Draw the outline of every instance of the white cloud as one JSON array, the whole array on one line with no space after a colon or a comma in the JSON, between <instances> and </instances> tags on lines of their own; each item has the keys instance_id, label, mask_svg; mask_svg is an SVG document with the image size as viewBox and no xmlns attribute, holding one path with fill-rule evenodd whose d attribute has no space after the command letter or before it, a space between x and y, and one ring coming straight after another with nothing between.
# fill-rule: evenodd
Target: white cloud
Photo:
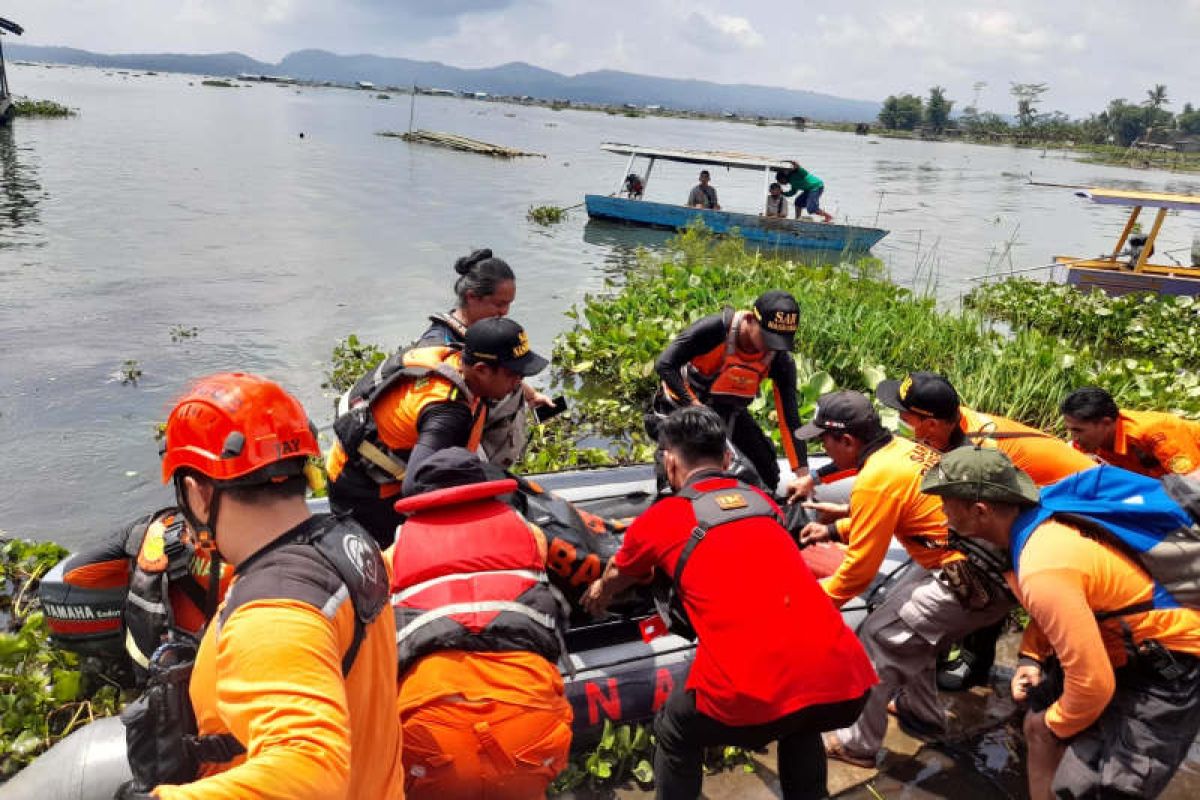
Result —
<instances>
[{"instance_id":1,"label":"white cloud","mask_svg":"<svg viewBox=\"0 0 1200 800\"><path fill-rule=\"evenodd\" d=\"M262 17L265 23L278 23L288 21L295 11L293 0L268 0L263 4Z\"/></svg>"},{"instance_id":2,"label":"white cloud","mask_svg":"<svg viewBox=\"0 0 1200 800\"><path fill-rule=\"evenodd\" d=\"M702 49L720 52L729 52L758 48L763 45L763 38L745 17L727 15L701 10L696 10L688 13L683 22L681 30L685 39Z\"/></svg>"},{"instance_id":3,"label":"white cloud","mask_svg":"<svg viewBox=\"0 0 1200 800\"><path fill-rule=\"evenodd\" d=\"M1009 49L1021 52L1033 52L1040 53L1048 49L1056 38L1046 29L1033 27L1023 22L1012 12L1006 10L970 11L966 14L969 32L976 34L976 41L981 46L994 49Z\"/></svg>"}]
</instances>

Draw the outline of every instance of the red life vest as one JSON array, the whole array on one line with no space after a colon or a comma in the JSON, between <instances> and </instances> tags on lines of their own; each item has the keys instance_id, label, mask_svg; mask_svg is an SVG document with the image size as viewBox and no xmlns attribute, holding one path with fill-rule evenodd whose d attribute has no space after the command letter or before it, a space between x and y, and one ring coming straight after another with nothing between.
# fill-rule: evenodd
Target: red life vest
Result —
<instances>
[{"instance_id":1,"label":"red life vest","mask_svg":"<svg viewBox=\"0 0 1200 800\"><path fill-rule=\"evenodd\" d=\"M745 403L752 401L757 396L761 383L768 375L775 351L767 351L751 355L738 350L737 342L740 325L748 312L726 309L727 325L727 334L725 342L691 361L684 369L685 378L701 398L705 397L730 399Z\"/></svg>"},{"instance_id":2,"label":"red life vest","mask_svg":"<svg viewBox=\"0 0 1200 800\"><path fill-rule=\"evenodd\" d=\"M516 490L516 481L507 479L434 491L402 499L395 504L396 511L409 515L398 531L393 557L392 602L396 617L399 666L401 675L422 656L442 650L490 651L532 651L555 663L561 652L559 628L565 623L566 609L550 585L541 548L526 520L496 497Z\"/></svg>"}]
</instances>

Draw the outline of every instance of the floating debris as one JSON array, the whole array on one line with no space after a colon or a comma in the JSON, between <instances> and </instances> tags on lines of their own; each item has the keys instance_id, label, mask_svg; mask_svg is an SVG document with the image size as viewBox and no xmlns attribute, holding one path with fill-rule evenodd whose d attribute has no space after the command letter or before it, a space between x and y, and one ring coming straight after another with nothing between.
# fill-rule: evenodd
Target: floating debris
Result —
<instances>
[{"instance_id":1,"label":"floating debris","mask_svg":"<svg viewBox=\"0 0 1200 800\"><path fill-rule=\"evenodd\" d=\"M527 213L527 219L531 222L545 226L558 223L564 220L567 215L567 210L558 206L548 205L532 207L530 207Z\"/></svg>"},{"instance_id":2,"label":"floating debris","mask_svg":"<svg viewBox=\"0 0 1200 800\"><path fill-rule=\"evenodd\" d=\"M377 135L402 139L409 142L422 143L502 158L527 157L545 157L544 154L523 151L485 142L454 134L422 130L418 129L407 133L388 131L381 131Z\"/></svg>"}]
</instances>

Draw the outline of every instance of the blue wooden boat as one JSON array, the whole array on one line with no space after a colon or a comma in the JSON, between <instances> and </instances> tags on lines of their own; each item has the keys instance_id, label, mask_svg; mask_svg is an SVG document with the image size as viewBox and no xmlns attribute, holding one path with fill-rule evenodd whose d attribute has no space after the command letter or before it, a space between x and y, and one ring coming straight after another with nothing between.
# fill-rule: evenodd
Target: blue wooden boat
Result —
<instances>
[{"instance_id":1,"label":"blue wooden boat","mask_svg":"<svg viewBox=\"0 0 1200 800\"><path fill-rule=\"evenodd\" d=\"M615 154L630 156L618 189L610 195L585 194L585 205L590 218L639 226L670 230L680 230L699 220L712 231L723 234L736 231L747 241L768 246L837 251L866 252L889 232L883 229L763 216L757 214L705 209L643 200L640 194L633 196L625 189L625 177L633 174L634 161L640 156L648 161L644 172L638 176L643 187L648 184L655 164L658 160L758 171L764 175L764 197L776 171L789 169L792 165L786 161L738 153L664 149L605 142L600 148Z\"/></svg>"},{"instance_id":2,"label":"blue wooden boat","mask_svg":"<svg viewBox=\"0 0 1200 800\"><path fill-rule=\"evenodd\" d=\"M1056 257L1055 262L1065 267L1067 283L1081 289L1098 289L1115 296L1136 292L1149 292L1163 295L1190 296L1200 295L1200 265L1196 262L1199 256L1193 246L1192 265L1154 263L1149 259L1154 253L1154 244L1169 211L1200 211L1200 196L1093 188L1075 194L1097 204L1118 206L1131 209L1130 214L1111 254L1093 258ZM1153 208L1158 210L1147 235L1134 232L1142 208Z\"/></svg>"}]
</instances>

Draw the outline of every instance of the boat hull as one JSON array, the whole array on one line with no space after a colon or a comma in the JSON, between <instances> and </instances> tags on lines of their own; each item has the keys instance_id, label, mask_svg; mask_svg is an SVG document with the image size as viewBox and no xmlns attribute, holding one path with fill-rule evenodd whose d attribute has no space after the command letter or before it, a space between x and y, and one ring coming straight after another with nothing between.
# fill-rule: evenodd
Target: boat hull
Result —
<instances>
[{"instance_id":1,"label":"boat hull","mask_svg":"<svg viewBox=\"0 0 1200 800\"><path fill-rule=\"evenodd\" d=\"M1115 262L1099 260L1089 262L1061 257L1057 260L1060 264L1069 261L1076 262L1066 266L1066 283L1082 290L1101 290L1114 297L1137 292L1144 292L1172 296L1200 296L1200 276L1194 277L1160 268L1138 272L1115 265ZM1199 275L1200 271L1188 270Z\"/></svg>"},{"instance_id":2,"label":"boat hull","mask_svg":"<svg viewBox=\"0 0 1200 800\"><path fill-rule=\"evenodd\" d=\"M865 252L889 233L883 229L810 222L800 220L773 218L741 213L711 210L603 195L585 195L585 205L590 218L640 226L679 231L699 219L712 231L723 234L737 231L745 240L770 246L831 251Z\"/></svg>"}]
</instances>

